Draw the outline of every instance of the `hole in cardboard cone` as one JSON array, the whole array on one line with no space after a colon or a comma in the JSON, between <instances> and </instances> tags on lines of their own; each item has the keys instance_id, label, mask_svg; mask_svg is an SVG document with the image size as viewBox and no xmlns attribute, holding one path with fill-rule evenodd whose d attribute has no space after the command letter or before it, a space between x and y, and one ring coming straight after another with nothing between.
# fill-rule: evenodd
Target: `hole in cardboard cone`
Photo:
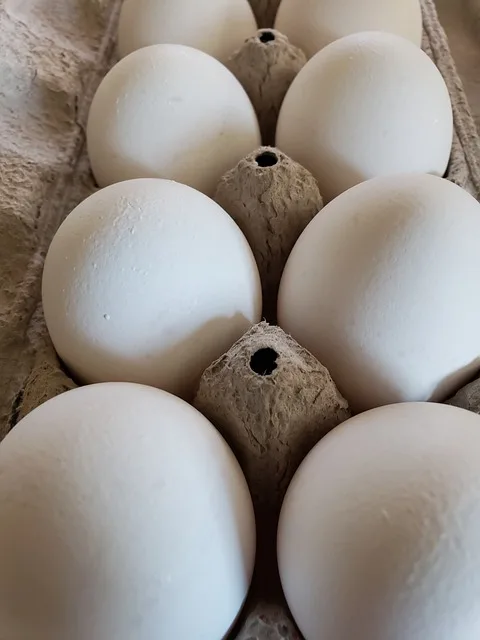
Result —
<instances>
[{"instance_id":1,"label":"hole in cardboard cone","mask_svg":"<svg viewBox=\"0 0 480 640\"><path fill-rule=\"evenodd\" d=\"M265 44L275 41L275 34L271 31L264 31L260 34L259 39L260 41Z\"/></svg>"},{"instance_id":2,"label":"hole in cardboard cone","mask_svg":"<svg viewBox=\"0 0 480 640\"><path fill-rule=\"evenodd\" d=\"M267 152L262 153L256 157L256 162L258 166L263 168L268 167L275 166L278 162L278 158L276 154L272 152Z\"/></svg>"},{"instance_id":3,"label":"hole in cardboard cone","mask_svg":"<svg viewBox=\"0 0 480 640\"><path fill-rule=\"evenodd\" d=\"M250 367L255 373L261 376L267 376L271 375L278 365L277 364L278 354L273 348L262 348L253 354L250 361Z\"/></svg>"}]
</instances>

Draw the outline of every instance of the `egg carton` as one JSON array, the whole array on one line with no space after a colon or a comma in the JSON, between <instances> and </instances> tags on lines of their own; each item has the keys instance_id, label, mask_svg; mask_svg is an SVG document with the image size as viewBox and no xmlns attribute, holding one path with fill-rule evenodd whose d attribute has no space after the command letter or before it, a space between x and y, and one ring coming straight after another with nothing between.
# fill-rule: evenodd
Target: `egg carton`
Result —
<instances>
[{"instance_id":1,"label":"egg carton","mask_svg":"<svg viewBox=\"0 0 480 640\"><path fill-rule=\"evenodd\" d=\"M0 102L1 123L0 150L0 299L0 439L27 413L46 400L76 386L61 367L47 334L40 302L40 283L44 255L62 219L82 200L96 190L86 155L84 129L90 101L100 80L115 61L115 35L121 0L66 0L60 5L52 0L3 0L0 10L1 73ZM324 367L277 327L262 323L255 327L203 375L195 403L220 429L237 453L251 487L261 531L257 569L249 601L232 637L242 640L293 640L299 637L282 598L275 562L275 522L283 492L300 459L324 434L349 416L349 410ZM275 293L284 260L300 230L290 226L288 213L292 200L302 204L301 228L321 207L321 195L307 173L276 149L264 148L244 160L220 182L215 198L235 217L235 203L248 195L254 203L256 190L263 194L262 212L277 211L281 201L283 216L274 230L252 227L248 220L236 220L248 230L263 277L266 315L274 321ZM262 29L229 60L229 65L243 83L258 112L265 143L272 144L276 117L285 92L306 58L278 32L270 31L279 0L250 0ZM447 177L477 197L480 193L477 133L433 0L422 0L424 23L423 47L443 74L451 96L454 115L454 139ZM296 404L284 400L294 383L307 391ZM244 426L256 432L269 425L258 442L251 443ZM256 160L259 154L276 162L266 173ZM260 370L251 369L252 356L260 353ZM270 454L259 457L255 445ZM292 189L281 192L287 181ZM274 378L267 374L273 366ZM240 189L246 183L248 194Z\"/></svg>"}]
</instances>

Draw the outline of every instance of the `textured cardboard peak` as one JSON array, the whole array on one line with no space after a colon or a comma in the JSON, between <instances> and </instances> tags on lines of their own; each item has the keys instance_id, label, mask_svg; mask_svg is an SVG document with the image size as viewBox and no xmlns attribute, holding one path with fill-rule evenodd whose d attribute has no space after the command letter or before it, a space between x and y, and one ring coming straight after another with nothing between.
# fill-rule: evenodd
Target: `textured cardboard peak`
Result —
<instances>
[{"instance_id":1,"label":"textured cardboard peak","mask_svg":"<svg viewBox=\"0 0 480 640\"><path fill-rule=\"evenodd\" d=\"M446 402L446 404L452 405L475 413L480 415L480 378L468 384L457 392L453 397Z\"/></svg>"},{"instance_id":2,"label":"textured cardboard peak","mask_svg":"<svg viewBox=\"0 0 480 640\"><path fill-rule=\"evenodd\" d=\"M267 147L263 147L252 152L222 178L217 188L214 198L233 218L245 235L253 251L261 275L263 298L263 315L270 322L276 322L276 304L279 285L286 261L297 239L308 224L323 207L323 202L316 180L309 172L278 149Z\"/></svg>"},{"instance_id":3,"label":"textured cardboard peak","mask_svg":"<svg viewBox=\"0 0 480 640\"><path fill-rule=\"evenodd\" d=\"M306 55L298 48L292 45L286 36L272 29L262 29L245 41L244 45L229 58L227 65L243 85L255 108L260 123L263 145L274 145L276 125L280 109L285 96L291 84L298 73L307 61Z\"/></svg>"},{"instance_id":4,"label":"textured cardboard peak","mask_svg":"<svg viewBox=\"0 0 480 640\"><path fill-rule=\"evenodd\" d=\"M284 606L273 604L260 600L257 604L249 609L248 603L246 614L245 621L235 635L235 640L301 640L301 637L295 625L288 614Z\"/></svg>"},{"instance_id":5,"label":"textured cardboard peak","mask_svg":"<svg viewBox=\"0 0 480 640\"><path fill-rule=\"evenodd\" d=\"M263 507L269 505L278 510L289 482L301 461L316 443L333 428L350 417L348 404L338 391L328 371L318 360L278 327L262 322L251 329L223 356L215 362L204 372L193 404L217 427L235 452L247 478L254 501Z\"/></svg>"},{"instance_id":6,"label":"textured cardboard peak","mask_svg":"<svg viewBox=\"0 0 480 640\"><path fill-rule=\"evenodd\" d=\"M309 353L278 327L262 322L251 329L223 356L209 367L203 374L194 404L217 428L232 448L243 469L253 498L257 527L257 549L256 564L251 596L244 613L245 626L239 633L239 638L270 638L295 637L280 585L276 556L276 533L278 517L285 492L300 463L317 442L332 429L350 417L347 403L338 391L328 371ZM257 633L264 635L247 635Z\"/></svg>"}]
</instances>

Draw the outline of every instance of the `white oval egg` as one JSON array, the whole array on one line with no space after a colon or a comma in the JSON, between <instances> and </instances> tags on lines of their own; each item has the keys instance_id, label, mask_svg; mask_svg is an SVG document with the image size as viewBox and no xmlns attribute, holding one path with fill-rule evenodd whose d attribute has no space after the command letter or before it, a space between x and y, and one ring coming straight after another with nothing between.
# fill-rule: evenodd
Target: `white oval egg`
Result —
<instances>
[{"instance_id":1,"label":"white oval egg","mask_svg":"<svg viewBox=\"0 0 480 640\"><path fill-rule=\"evenodd\" d=\"M190 405L160 390L135 384L108 383L72 390L49 401L27 415L0 444L0 634L1 638L48 640L208 640L223 638L237 617L249 589L255 554L255 524L251 499L244 476L234 456L214 427Z\"/></svg>"},{"instance_id":2,"label":"white oval egg","mask_svg":"<svg viewBox=\"0 0 480 640\"><path fill-rule=\"evenodd\" d=\"M95 178L101 187L124 180L144 177L174 179L212 196L219 179L242 158L261 144L260 130L254 109L244 89L232 73L216 59L196 49L176 44L161 44L143 48L130 54L114 66L102 81L92 101L87 124L87 140L89 157Z\"/></svg>"},{"instance_id":3,"label":"white oval egg","mask_svg":"<svg viewBox=\"0 0 480 640\"><path fill-rule=\"evenodd\" d=\"M51 244L45 261L42 290L43 305L47 327L57 352L77 379L85 383L114 381L137 382L158 387L190 399L203 370L232 346L261 316L261 287L257 266L247 241L238 227L222 208L203 194L182 184L160 179L139 179L113 185L97 192L78 205L59 228Z\"/></svg>"},{"instance_id":4,"label":"white oval egg","mask_svg":"<svg viewBox=\"0 0 480 640\"><path fill-rule=\"evenodd\" d=\"M425 403L406 403L373 410L344 423L329 434L307 456L294 477L284 500L278 530L278 559L283 588L292 613L306 640L477 640L480 632L480 416L457 408Z\"/></svg>"},{"instance_id":5,"label":"white oval egg","mask_svg":"<svg viewBox=\"0 0 480 640\"><path fill-rule=\"evenodd\" d=\"M480 369L480 297L476 295L480 274L480 253L477 246L480 233L480 205L473 197L451 182L429 175L412 174L377 178L354 187L329 204L312 220L298 240L287 262L281 281L278 302L278 317L280 326L317 357L329 370L340 390L356 412L390 403L409 401L442 400L469 380Z\"/></svg>"},{"instance_id":6,"label":"white oval egg","mask_svg":"<svg viewBox=\"0 0 480 640\"><path fill-rule=\"evenodd\" d=\"M332 42L345 36L364 31L381 31L395 34L405 38L420 47L422 39L422 14L419 0L349 0L281 0L274 27L285 34L293 44L304 50L308 57L312 57L320 50Z\"/></svg>"},{"instance_id":7,"label":"white oval egg","mask_svg":"<svg viewBox=\"0 0 480 640\"><path fill-rule=\"evenodd\" d=\"M255 34L258 26L248 0L209 0L203 3L196 0L124 0L120 15L118 37L118 48L121 58L142 47L158 44L180 44L190 46L209 54L223 62L235 51L242 46L245 40Z\"/></svg>"},{"instance_id":8,"label":"white oval egg","mask_svg":"<svg viewBox=\"0 0 480 640\"><path fill-rule=\"evenodd\" d=\"M351 35L332 43L313 57L300 72L289 89L280 112L275 142L279 148L312 172L318 181L322 195L328 201L359 182L378 176L406 172L430 173L441 176L445 173L450 157L453 134L453 115L448 90L441 74L427 54L406 40L394 35L374 32Z\"/></svg>"}]
</instances>

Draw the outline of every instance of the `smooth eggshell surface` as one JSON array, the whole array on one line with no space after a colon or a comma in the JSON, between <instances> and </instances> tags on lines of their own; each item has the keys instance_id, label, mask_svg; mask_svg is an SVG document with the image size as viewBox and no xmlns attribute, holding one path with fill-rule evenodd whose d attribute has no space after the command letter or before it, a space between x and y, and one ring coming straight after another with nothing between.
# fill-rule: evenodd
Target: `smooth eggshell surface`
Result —
<instances>
[{"instance_id":1,"label":"smooth eggshell surface","mask_svg":"<svg viewBox=\"0 0 480 640\"><path fill-rule=\"evenodd\" d=\"M15 640L202 640L222 639L232 625L246 597L253 570L255 550L255 525L251 498L240 467L224 441L209 422L188 404L160 390L133 384L110 383L75 389L46 402L23 419L0 445L0 637Z\"/></svg>"},{"instance_id":2,"label":"smooth eggshell surface","mask_svg":"<svg viewBox=\"0 0 480 640\"><path fill-rule=\"evenodd\" d=\"M289 89L280 112L275 142L279 148L312 172L318 181L322 195L328 201L354 185L373 177L404 172L421 172L443 176L448 165L453 137L453 115L448 90L441 74L427 54L407 40L391 34L372 32L351 35L332 43L313 57L300 72Z\"/></svg>"},{"instance_id":3,"label":"smooth eggshell surface","mask_svg":"<svg viewBox=\"0 0 480 640\"><path fill-rule=\"evenodd\" d=\"M480 476L480 417L453 407L424 403L407 403L373 410L344 423L333 431L311 451L295 475L285 497L278 530L278 558L282 583L289 606L306 640L477 640L480 635Z\"/></svg>"},{"instance_id":4,"label":"smooth eggshell surface","mask_svg":"<svg viewBox=\"0 0 480 640\"><path fill-rule=\"evenodd\" d=\"M187 45L203 51L224 62L234 51L242 46L245 40L255 34L258 27L248 0L209 0L201 2L197 0L125 0L122 6L119 23L118 42L119 55L122 57L142 47L157 44L178 44Z\"/></svg>"},{"instance_id":5,"label":"smooth eggshell surface","mask_svg":"<svg viewBox=\"0 0 480 640\"><path fill-rule=\"evenodd\" d=\"M139 179L113 185L97 192L85 200L66 218L53 239L45 261L42 292L46 323L57 352L78 380L86 383L114 381L138 382L158 387L189 399L204 369L231 347L261 317L261 286L257 267L249 245L238 227L222 208L200 192L175 182L157 179Z\"/></svg>"},{"instance_id":6,"label":"smooth eggshell surface","mask_svg":"<svg viewBox=\"0 0 480 640\"><path fill-rule=\"evenodd\" d=\"M480 298L476 293L480 279L480 206L474 198L453 183L433 176L412 174L374 179L347 191L317 214L298 240L286 264L279 291L278 314L280 326L317 357L329 370L340 390L356 412L390 403L409 401L442 400L471 378L480 367Z\"/></svg>"},{"instance_id":7,"label":"smooth eggshell surface","mask_svg":"<svg viewBox=\"0 0 480 640\"><path fill-rule=\"evenodd\" d=\"M232 73L216 59L196 49L176 44L161 44L143 48L130 54L114 66L102 81L91 104L87 128L87 140L89 157L96 180L101 187L127 179L147 177L172 179L212 195L220 178L242 158L261 144L259 126L254 109L244 89Z\"/></svg>"},{"instance_id":8,"label":"smooth eggshell surface","mask_svg":"<svg viewBox=\"0 0 480 640\"><path fill-rule=\"evenodd\" d=\"M419 0L341 0L282 0L276 17L275 28L287 35L291 42L302 49L310 58L329 43L348 35L364 31L381 31L395 34L404 37L419 47L422 40L422 14Z\"/></svg>"}]
</instances>

